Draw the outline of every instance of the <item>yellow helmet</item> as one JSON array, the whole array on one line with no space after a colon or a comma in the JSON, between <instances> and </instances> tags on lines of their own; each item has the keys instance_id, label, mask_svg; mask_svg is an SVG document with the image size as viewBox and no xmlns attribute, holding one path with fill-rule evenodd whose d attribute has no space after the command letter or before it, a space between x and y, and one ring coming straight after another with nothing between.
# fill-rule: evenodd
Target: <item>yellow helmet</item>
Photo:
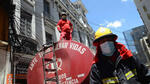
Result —
<instances>
[{"instance_id":1,"label":"yellow helmet","mask_svg":"<svg viewBox=\"0 0 150 84\"><path fill-rule=\"evenodd\" d=\"M93 45L96 46L97 46L98 42L99 41L103 39L104 38L108 37L109 38L114 38L112 39L117 40L117 35L113 34L111 30L107 28L101 27L96 31L95 36L95 40L93 41Z\"/></svg>"}]
</instances>

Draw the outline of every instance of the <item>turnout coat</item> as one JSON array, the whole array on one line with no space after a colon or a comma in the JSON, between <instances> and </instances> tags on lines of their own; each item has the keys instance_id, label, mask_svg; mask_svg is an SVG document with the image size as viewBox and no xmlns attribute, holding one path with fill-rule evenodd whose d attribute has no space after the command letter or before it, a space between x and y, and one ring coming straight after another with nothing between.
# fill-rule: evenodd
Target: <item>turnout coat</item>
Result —
<instances>
[{"instance_id":1,"label":"turnout coat","mask_svg":"<svg viewBox=\"0 0 150 84\"><path fill-rule=\"evenodd\" d=\"M115 45L117 49L117 50L113 56L109 58L109 59L102 55L101 52L97 52L97 53L93 62L93 64L91 68L90 77L90 84L149 84L150 82L150 73L148 73L148 68L144 66L144 65L140 63L138 59L134 57L128 49L126 49L124 45L116 42Z\"/></svg>"}]
</instances>

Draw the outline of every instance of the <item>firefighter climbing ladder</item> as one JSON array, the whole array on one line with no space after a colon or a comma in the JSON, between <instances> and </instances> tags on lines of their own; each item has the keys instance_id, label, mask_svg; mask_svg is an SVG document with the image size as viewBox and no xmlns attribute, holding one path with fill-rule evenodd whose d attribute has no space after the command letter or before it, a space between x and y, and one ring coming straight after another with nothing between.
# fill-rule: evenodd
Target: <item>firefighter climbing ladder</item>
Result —
<instances>
[{"instance_id":1,"label":"firefighter climbing ladder","mask_svg":"<svg viewBox=\"0 0 150 84\"><path fill-rule=\"evenodd\" d=\"M42 48L43 53L42 64L43 62L43 66L44 80L44 84L47 84L48 81L55 82L57 83L55 84L59 84L58 75L57 67L56 60L55 51L54 47L54 43L53 42L49 45L43 45L43 50ZM55 77L47 78L46 73L47 72L54 72L55 73ZM51 52L52 52L53 52L53 56L50 60L50 58L45 58L45 55ZM54 69L46 69L46 65L52 64L51 63L55 64L54 65ZM52 47L52 49L48 52L45 51L49 48Z\"/></svg>"}]
</instances>

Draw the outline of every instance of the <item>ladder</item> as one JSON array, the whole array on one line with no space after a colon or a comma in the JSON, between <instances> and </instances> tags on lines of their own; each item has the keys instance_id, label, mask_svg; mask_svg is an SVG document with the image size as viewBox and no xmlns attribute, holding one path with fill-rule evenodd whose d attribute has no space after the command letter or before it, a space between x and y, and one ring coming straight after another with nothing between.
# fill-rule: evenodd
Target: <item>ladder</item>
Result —
<instances>
[{"instance_id":1,"label":"ladder","mask_svg":"<svg viewBox=\"0 0 150 84\"><path fill-rule=\"evenodd\" d=\"M44 84L47 84L48 81L55 82L57 84L59 84L58 74L57 67L56 59L54 46L54 42L51 42L50 45L43 45L42 52L43 50L43 55L42 60L43 66L44 80ZM51 72L55 73L55 76L50 78L47 78L46 73L47 72ZM54 65L54 69L46 69L46 65L52 64L51 63L55 64ZM51 58L45 58L45 55L49 53L52 52L53 53L53 57ZM52 48L53 49L48 52L45 51L49 48L52 47ZM46 62L46 63L45 64L45 62Z\"/></svg>"}]
</instances>

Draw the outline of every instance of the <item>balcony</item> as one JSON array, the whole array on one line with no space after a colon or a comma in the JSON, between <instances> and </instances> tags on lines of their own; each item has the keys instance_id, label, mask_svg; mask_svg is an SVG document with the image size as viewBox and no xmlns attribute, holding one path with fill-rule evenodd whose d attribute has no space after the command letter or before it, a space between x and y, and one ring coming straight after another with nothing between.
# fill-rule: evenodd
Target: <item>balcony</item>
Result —
<instances>
[{"instance_id":1,"label":"balcony","mask_svg":"<svg viewBox=\"0 0 150 84\"><path fill-rule=\"evenodd\" d=\"M29 38L25 36L18 35L18 39L20 42L20 44L16 44L13 48L14 52L17 53L21 53L19 54L23 53L22 54L34 55L37 51L37 46L38 42L36 40Z\"/></svg>"}]
</instances>

